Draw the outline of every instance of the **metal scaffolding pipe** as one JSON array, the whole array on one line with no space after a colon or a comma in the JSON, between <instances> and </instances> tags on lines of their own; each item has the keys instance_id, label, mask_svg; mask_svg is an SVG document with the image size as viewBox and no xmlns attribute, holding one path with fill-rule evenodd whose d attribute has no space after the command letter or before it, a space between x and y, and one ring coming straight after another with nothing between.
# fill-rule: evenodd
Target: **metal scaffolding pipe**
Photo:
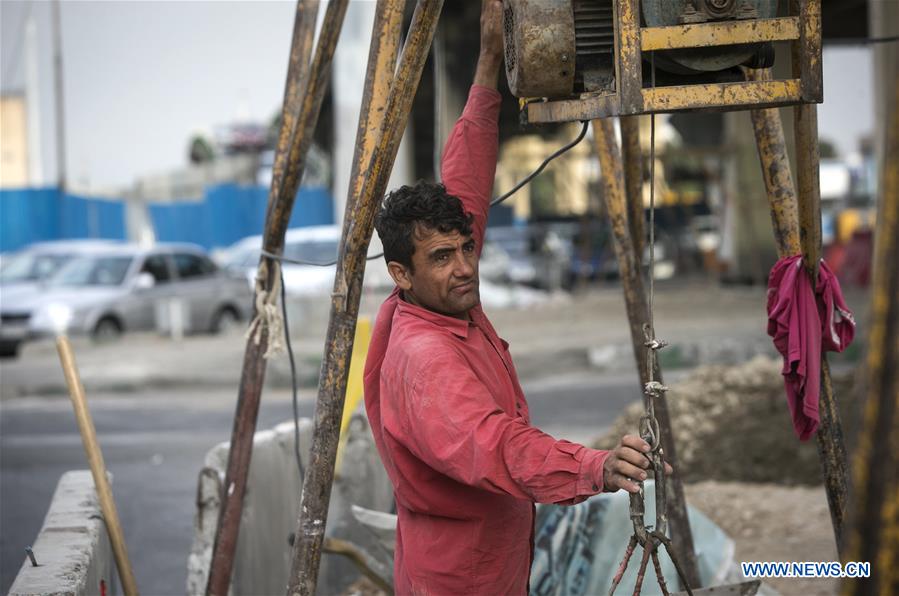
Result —
<instances>
[{"instance_id":1,"label":"metal scaffolding pipe","mask_svg":"<svg viewBox=\"0 0 899 596\"><path fill-rule=\"evenodd\" d=\"M309 61L319 0L298 0L282 112L282 123L277 146L263 240L263 250L278 255L283 251L285 235L327 83L331 58L342 20L339 3L332 2L324 23L316 56L312 66ZM269 329L265 320L260 320L258 332L247 340L230 446L220 513L207 584L207 594L224 596L228 593L237 543L255 430L266 367L265 355L269 345ZM261 257L256 292L256 304L267 300L273 304L279 299L274 290L280 266L268 257Z\"/></svg>"},{"instance_id":2,"label":"metal scaffolding pipe","mask_svg":"<svg viewBox=\"0 0 899 596\"><path fill-rule=\"evenodd\" d=\"M341 419L361 293L366 256L373 229L374 217L381 202L406 124L443 4L443 0L418 0L400 62L382 117L379 136L364 174L365 178L361 193L348 199L344 221L343 236L337 268L327 335L319 382L319 394L315 410L314 431L309 468L304 484L287 594L311 596L315 593L332 486ZM383 62L369 57L369 73Z\"/></svg>"},{"instance_id":3,"label":"metal scaffolding pipe","mask_svg":"<svg viewBox=\"0 0 899 596\"><path fill-rule=\"evenodd\" d=\"M638 263L642 261L645 241L643 192L643 172L644 166L640 138L639 116L623 116L619 117L622 143L622 151L628 208L629 228L634 247L635 253L638 257Z\"/></svg>"},{"instance_id":4,"label":"metal scaffolding pipe","mask_svg":"<svg viewBox=\"0 0 899 596\"><path fill-rule=\"evenodd\" d=\"M779 258L800 254L798 205L787 152L784 132L779 110L775 108L750 110L750 113L770 209L775 239ZM747 69L747 80L756 81L772 80L770 69Z\"/></svg>"},{"instance_id":5,"label":"metal scaffolding pipe","mask_svg":"<svg viewBox=\"0 0 899 596\"><path fill-rule=\"evenodd\" d=\"M899 268L896 263L899 258L899 85L895 85L892 110L885 149L880 201L877 214L871 294L871 309L866 366L867 391L865 395L862 428L853 457L853 501L850 526L847 533L847 555L842 556L844 561L868 561L871 566L871 579L848 579L843 586L843 594L858 596L899 593L899 450L899 299Z\"/></svg>"},{"instance_id":6,"label":"metal scaffolding pipe","mask_svg":"<svg viewBox=\"0 0 899 596\"><path fill-rule=\"evenodd\" d=\"M797 191L799 222L799 239L803 262L815 287L821 254L821 220L818 141L816 104L802 104L794 108L797 170ZM843 553L843 530L848 499L848 480L847 457L841 422L834 395L830 371L826 355L822 350L821 359L821 388L819 402L819 426L816 434L819 456L822 465L824 482L838 551Z\"/></svg>"},{"instance_id":7,"label":"metal scaffolding pipe","mask_svg":"<svg viewBox=\"0 0 899 596\"><path fill-rule=\"evenodd\" d=\"M803 104L796 107L795 137L797 156L797 186L793 185L780 112L775 108L750 110L764 180L768 199L779 257L801 254L814 285L821 253L821 221L818 170L819 164L816 109L815 104ZM826 357L822 352L821 390L819 404L820 421L816 437L837 548L842 553L842 531L848 496L847 479L847 460L840 418L833 393L833 385ZM770 69L746 69L747 80L759 81L772 80Z\"/></svg>"}]
</instances>

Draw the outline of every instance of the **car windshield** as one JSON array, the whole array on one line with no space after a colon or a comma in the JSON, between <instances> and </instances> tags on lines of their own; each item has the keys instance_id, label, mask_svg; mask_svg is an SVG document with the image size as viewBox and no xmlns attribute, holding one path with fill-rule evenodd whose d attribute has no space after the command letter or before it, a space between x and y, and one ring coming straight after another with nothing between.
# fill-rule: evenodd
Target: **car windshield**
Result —
<instances>
[{"instance_id":1,"label":"car windshield","mask_svg":"<svg viewBox=\"0 0 899 596\"><path fill-rule=\"evenodd\" d=\"M5 260L0 268L0 281L5 283L35 281L47 279L59 270L62 266L73 258L71 255L49 254L38 254L30 252L17 254Z\"/></svg>"},{"instance_id":2,"label":"car windshield","mask_svg":"<svg viewBox=\"0 0 899 596\"><path fill-rule=\"evenodd\" d=\"M52 285L69 286L118 286L124 281L130 265L133 260L133 256L103 256L99 257L86 257L74 260L62 268L51 280Z\"/></svg>"},{"instance_id":3,"label":"car windshield","mask_svg":"<svg viewBox=\"0 0 899 596\"><path fill-rule=\"evenodd\" d=\"M309 240L297 242L289 243L285 250L285 256L291 259L300 260L305 262L322 264L335 262L338 255L338 240Z\"/></svg>"}]
</instances>

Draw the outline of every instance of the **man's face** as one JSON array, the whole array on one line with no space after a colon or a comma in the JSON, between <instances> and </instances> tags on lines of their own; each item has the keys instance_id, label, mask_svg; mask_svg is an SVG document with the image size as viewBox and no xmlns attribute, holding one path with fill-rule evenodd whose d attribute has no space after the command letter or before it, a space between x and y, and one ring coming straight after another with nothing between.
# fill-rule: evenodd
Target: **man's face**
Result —
<instances>
[{"instance_id":1,"label":"man's face","mask_svg":"<svg viewBox=\"0 0 899 596\"><path fill-rule=\"evenodd\" d=\"M467 319L469 310L479 303L478 257L473 239L456 231L445 233L419 226L413 235L414 251L412 258L413 269L406 267L396 262L389 263L388 267L394 279L403 291L406 299L410 302L436 312L461 319Z\"/></svg>"}]
</instances>

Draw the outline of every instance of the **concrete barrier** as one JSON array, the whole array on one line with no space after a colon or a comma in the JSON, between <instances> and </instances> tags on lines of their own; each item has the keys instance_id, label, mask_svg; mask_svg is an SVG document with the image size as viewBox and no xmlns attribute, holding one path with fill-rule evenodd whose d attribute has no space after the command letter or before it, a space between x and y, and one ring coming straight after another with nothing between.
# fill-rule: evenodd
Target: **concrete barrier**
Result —
<instances>
[{"instance_id":1,"label":"concrete barrier","mask_svg":"<svg viewBox=\"0 0 899 596\"><path fill-rule=\"evenodd\" d=\"M290 421L255 434L231 585L231 596L284 594L288 581L291 559L290 537L296 528L302 486L294 450L294 423ZM349 540L370 552L388 569L392 569L392 558L353 517L349 509L352 504L378 510L390 510L392 506L392 488L374 446L367 420L361 412L352 417L339 472L332 491L326 535ZM187 595L204 595L218 518L229 446L227 442L215 446L208 453L198 479L197 500L193 542L188 560ZM319 594L341 593L359 575L354 566L342 557L324 555L320 572ZM311 445L312 421L304 417L300 422L300 450L304 468L308 467L308 456Z\"/></svg>"},{"instance_id":2,"label":"concrete barrier","mask_svg":"<svg viewBox=\"0 0 899 596\"><path fill-rule=\"evenodd\" d=\"M60 479L42 528L32 547L38 567L33 567L27 556L9 592L9 596L90 595L110 596L116 593L114 560L90 470L67 471Z\"/></svg>"}]
</instances>

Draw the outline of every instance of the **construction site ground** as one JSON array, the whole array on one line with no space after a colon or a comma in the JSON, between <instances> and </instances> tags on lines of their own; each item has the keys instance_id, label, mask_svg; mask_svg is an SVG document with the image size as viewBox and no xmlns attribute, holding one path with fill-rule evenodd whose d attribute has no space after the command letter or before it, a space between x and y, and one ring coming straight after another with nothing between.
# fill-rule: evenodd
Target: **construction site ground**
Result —
<instances>
[{"instance_id":1,"label":"construction site ground","mask_svg":"<svg viewBox=\"0 0 899 596\"><path fill-rule=\"evenodd\" d=\"M719 524L736 542L736 561L833 561L836 551L813 441L800 445L791 430L774 350L766 334L765 293L761 287L723 287L705 279L656 284L655 315L657 335L673 344L662 353L666 384L672 385L672 415L683 459L678 464L687 477L687 498ZM558 295L526 308L486 309L500 335L508 340L537 424L556 436L592 443L621 431L634 432L633 411L627 412L628 404L639 403L640 397L621 288L611 283L576 295ZM89 399L99 397L96 408L113 407L118 399L139 409L156 395L171 410L185 394L184 408L209 409L216 425L203 435L209 446L228 437L244 348L241 335L188 337L179 342L151 334L126 337L121 343L100 347L76 340L76 354ZM33 485L27 495L14 494L10 480L27 477L35 446L33 436L16 436L17 425L33 412L37 426L50 410L59 413L56 434L77 432L65 427L67 394L52 342L38 342L26 347L19 360L0 362L0 408L2 412L3 520L8 523L19 515L9 507L50 500ZM292 318L292 334L302 386L303 412L311 411L328 305L325 297ZM847 299L861 324L856 346L832 360L838 399L845 403L849 438L854 422L854 371L861 358L867 295L846 287ZM261 424L289 415L289 367L283 355L270 361ZM782 579L767 582L784 594L831 594L837 589L835 581ZM9 585L6 574L21 563L21 547L4 531L3 587ZM199 465L180 465L182 491L188 513ZM373 317L382 295L366 295L361 314ZM115 460L115 443L104 443L102 420L97 426L108 460ZM7 475L17 448L23 453L14 475ZM77 449L76 437L55 446ZM116 484L120 491L129 476L119 473ZM161 459L152 463L161 471L167 466ZM169 554L186 562L186 552ZM160 433L159 444L170 440Z\"/></svg>"}]
</instances>

